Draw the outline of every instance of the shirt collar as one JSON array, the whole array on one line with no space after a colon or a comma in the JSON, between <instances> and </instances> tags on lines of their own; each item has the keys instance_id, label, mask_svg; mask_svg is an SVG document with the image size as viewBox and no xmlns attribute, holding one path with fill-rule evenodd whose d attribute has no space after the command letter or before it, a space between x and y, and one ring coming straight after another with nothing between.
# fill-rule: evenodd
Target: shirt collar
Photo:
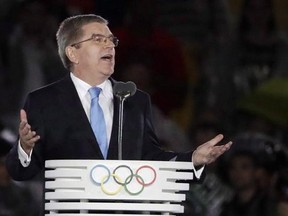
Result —
<instances>
[{"instance_id":1,"label":"shirt collar","mask_svg":"<svg viewBox=\"0 0 288 216\"><path fill-rule=\"evenodd\" d=\"M92 86L75 76L73 73L70 73L71 79L75 86L80 98L86 97L85 96L88 92L88 91ZM102 89L103 96L107 98L113 98L113 94L112 85L111 81L108 79L104 81L104 82L96 86Z\"/></svg>"}]
</instances>

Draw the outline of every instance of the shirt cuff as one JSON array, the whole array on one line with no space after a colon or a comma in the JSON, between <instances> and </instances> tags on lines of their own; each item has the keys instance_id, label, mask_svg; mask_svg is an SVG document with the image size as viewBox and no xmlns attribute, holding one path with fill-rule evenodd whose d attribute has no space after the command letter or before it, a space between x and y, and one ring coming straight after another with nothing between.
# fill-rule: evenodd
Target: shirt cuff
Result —
<instances>
[{"instance_id":1,"label":"shirt cuff","mask_svg":"<svg viewBox=\"0 0 288 216\"><path fill-rule=\"evenodd\" d=\"M206 165L200 165L195 167L193 162L192 160L193 170L194 174L197 179L199 180L204 170L205 166ZM177 156L171 159L169 160L172 161L176 161L178 157ZM189 158L191 158L191 155L189 155ZM182 161L181 159L180 161Z\"/></svg>"},{"instance_id":2,"label":"shirt cuff","mask_svg":"<svg viewBox=\"0 0 288 216\"><path fill-rule=\"evenodd\" d=\"M176 155L175 158L174 156L171 160L170 158L170 161L176 161L177 157Z\"/></svg>"},{"instance_id":3,"label":"shirt cuff","mask_svg":"<svg viewBox=\"0 0 288 216\"><path fill-rule=\"evenodd\" d=\"M18 143L18 157L23 167L28 167L31 161L31 157L33 149L31 151L29 155L25 152L20 144L20 140Z\"/></svg>"},{"instance_id":4,"label":"shirt cuff","mask_svg":"<svg viewBox=\"0 0 288 216\"><path fill-rule=\"evenodd\" d=\"M200 179L201 176L204 170L205 166L206 165L201 166L198 170L197 168L199 167L195 168L194 164L193 166L193 170L196 178L199 179Z\"/></svg>"}]
</instances>

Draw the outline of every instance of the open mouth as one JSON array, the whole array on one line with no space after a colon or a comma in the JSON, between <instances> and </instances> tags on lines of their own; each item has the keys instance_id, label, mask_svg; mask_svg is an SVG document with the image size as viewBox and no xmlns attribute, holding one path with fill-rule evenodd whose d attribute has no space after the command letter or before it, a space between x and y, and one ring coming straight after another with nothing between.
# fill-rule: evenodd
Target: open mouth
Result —
<instances>
[{"instance_id":1,"label":"open mouth","mask_svg":"<svg viewBox=\"0 0 288 216\"><path fill-rule=\"evenodd\" d=\"M103 56L102 55L101 59L107 61L112 61L113 59L113 55L109 54L107 54Z\"/></svg>"}]
</instances>

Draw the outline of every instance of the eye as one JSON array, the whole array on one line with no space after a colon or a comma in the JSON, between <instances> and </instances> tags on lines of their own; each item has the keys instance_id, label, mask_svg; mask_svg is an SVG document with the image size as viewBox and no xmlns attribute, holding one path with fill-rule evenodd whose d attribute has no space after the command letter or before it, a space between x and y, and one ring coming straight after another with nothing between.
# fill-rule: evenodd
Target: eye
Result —
<instances>
[{"instance_id":1,"label":"eye","mask_svg":"<svg viewBox=\"0 0 288 216\"><path fill-rule=\"evenodd\" d=\"M95 41L97 43L102 43L103 41L103 37L98 35L96 35L95 37L94 35L93 41Z\"/></svg>"},{"instance_id":2,"label":"eye","mask_svg":"<svg viewBox=\"0 0 288 216\"><path fill-rule=\"evenodd\" d=\"M112 35L107 37L109 38L108 39L113 42L114 38L114 36Z\"/></svg>"},{"instance_id":3,"label":"eye","mask_svg":"<svg viewBox=\"0 0 288 216\"><path fill-rule=\"evenodd\" d=\"M108 39L112 42L113 42L114 45L117 46L119 41L118 38L112 35L108 37L110 38Z\"/></svg>"}]
</instances>

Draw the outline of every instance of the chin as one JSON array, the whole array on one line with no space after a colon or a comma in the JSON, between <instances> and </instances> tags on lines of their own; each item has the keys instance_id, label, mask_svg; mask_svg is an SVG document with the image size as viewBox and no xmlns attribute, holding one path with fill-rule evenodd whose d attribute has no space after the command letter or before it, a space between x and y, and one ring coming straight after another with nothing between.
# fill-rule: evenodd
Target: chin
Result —
<instances>
[{"instance_id":1,"label":"chin","mask_svg":"<svg viewBox=\"0 0 288 216\"><path fill-rule=\"evenodd\" d=\"M108 70L110 71L105 71L104 74L105 75L109 77L110 76L114 73L114 70Z\"/></svg>"}]
</instances>

